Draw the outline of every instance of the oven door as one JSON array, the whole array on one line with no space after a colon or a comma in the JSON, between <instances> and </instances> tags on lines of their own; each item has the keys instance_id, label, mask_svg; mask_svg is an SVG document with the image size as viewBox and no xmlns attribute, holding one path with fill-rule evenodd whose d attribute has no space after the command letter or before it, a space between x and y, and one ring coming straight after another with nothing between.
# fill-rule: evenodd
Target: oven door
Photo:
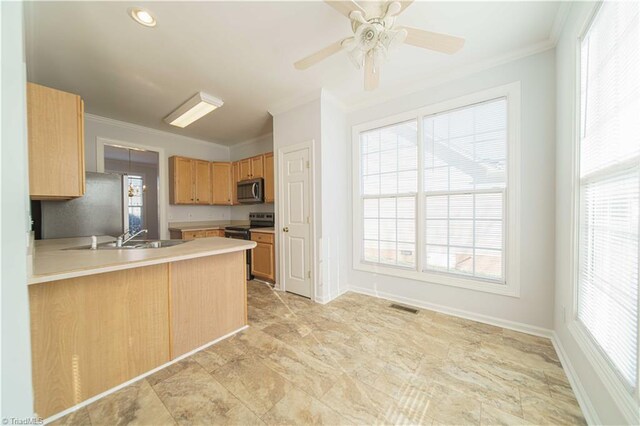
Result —
<instances>
[{"instance_id":1,"label":"oven door","mask_svg":"<svg viewBox=\"0 0 640 426\"><path fill-rule=\"evenodd\" d=\"M239 231L235 230L225 229L225 238L229 238L245 240L250 240L250 233L247 231ZM246 276L247 280L251 280L254 278L251 272L251 251L247 249L246 258Z\"/></svg>"},{"instance_id":2,"label":"oven door","mask_svg":"<svg viewBox=\"0 0 640 426\"><path fill-rule=\"evenodd\" d=\"M242 181L237 184L237 194L238 202L244 204L251 204L262 203L264 202L263 195L263 178Z\"/></svg>"},{"instance_id":3,"label":"oven door","mask_svg":"<svg viewBox=\"0 0 640 426\"><path fill-rule=\"evenodd\" d=\"M249 236L247 232L241 231L229 230L225 230L225 238L232 238L237 239L248 240Z\"/></svg>"}]
</instances>

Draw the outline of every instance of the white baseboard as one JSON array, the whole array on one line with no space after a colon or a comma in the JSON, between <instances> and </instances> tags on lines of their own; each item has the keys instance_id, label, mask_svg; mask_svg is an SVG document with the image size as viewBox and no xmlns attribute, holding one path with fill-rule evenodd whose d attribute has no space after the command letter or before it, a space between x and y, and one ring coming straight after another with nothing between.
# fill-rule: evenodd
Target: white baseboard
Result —
<instances>
[{"instance_id":1,"label":"white baseboard","mask_svg":"<svg viewBox=\"0 0 640 426\"><path fill-rule=\"evenodd\" d=\"M322 304L326 304L346 293L351 289L348 286L338 291L333 294L331 294L327 297L324 297L320 296L315 298L315 302Z\"/></svg>"},{"instance_id":2,"label":"white baseboard","mask_svg":"<svg viewBox=\"0 0 640 426\"><path fill-rule=\"evenodd\" d=\"M556 332L554 330L551 340L565 372L581 409L586 420L589 425L598 425L602 424L593 404L576 373L570 360Z\"/></svg>"},{"instance_id":3,"label":"white baseboard","mask_svg":"<svg viewBox=\"0 0 640 426\"><path fill-rule=\"evenodd\" d=\"M129 385L182 360L194 354L199 351L204 349L250 327L246 325L238 329L180 356L162 365L142 374L119 385L97 395L85 400L78 404L63 411L53 415L44 420L44 424L48 424L65 416L102 398L118 391Z\"/></svg>"},{"instance_id":4,"label":"white baseboard","mask_svg":"<svg viewBox=\"0 0 640 426\"><path fill-rule=\"evenodd\" d=\"M404 297L356 286L350 286L349 290L355 292L396 302L434 311L495 326L516 331L551 339L553 334L553 330L522 323L516 322L463 310L441 305Z\"/></svg>"}]
</instances>

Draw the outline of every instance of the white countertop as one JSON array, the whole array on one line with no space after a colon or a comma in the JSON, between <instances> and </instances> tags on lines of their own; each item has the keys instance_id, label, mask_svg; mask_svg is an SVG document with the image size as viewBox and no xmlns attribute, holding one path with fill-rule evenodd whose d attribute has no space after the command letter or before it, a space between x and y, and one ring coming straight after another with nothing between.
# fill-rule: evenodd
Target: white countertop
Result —
<instances>
[{"instance_id":1,"label":"white countertop","mask_svg":"<svg viewBox=\"0 0 640 426\"><path fill-rule=\"evenodd\" d=\"M201 238L170 247L150 249L92 250L87 249L75 250L63 250L67 248L77 247L90 244L90 237L47 240L36 240L32 255L33 267L31 276L27 284L34 284L107 272L209 256L251 249L255 247L256 243L252 241L217 237ZM113 241L113 237L104 236L98 238L98 243Z\"/></svg>"},{"instance_id":2,"label":"white countertop","mask_svg":"<svg viewBox=\"0 0 640 426\"><path fill-rule=\"evenodd\" d=\"M274 227L266 227L262 228L252 228L248 231L255 233L264 233L275 234L275 230Z\"/></svg>"},{"instance_id":3,"label":"white countertop","mask_svg":"<svg viewBox=\"0 0 640 426\"><path fill-rule=\"evenodd\" d=\"M173 222L169 223L169 230L178 231L195 231L202 230L219 229L223 229L227 226L234 225L244 225L248 224L248 221L238 220L233 220L231 221L204 221L182 222Z\"/></svg>"},{"instance_id":4,"label":"white countertop","mask_svg":"<svg viewBox=\"0 0 640 426\"><path fill-rule=\"evenodd\" d=\"M205 225L185 225L183 226L177 226L169 227L170 232L171 231L190 231L211 230L224 229L225 227L230 225L209 225L211 226Z\"/></svg>"}]
</instances>

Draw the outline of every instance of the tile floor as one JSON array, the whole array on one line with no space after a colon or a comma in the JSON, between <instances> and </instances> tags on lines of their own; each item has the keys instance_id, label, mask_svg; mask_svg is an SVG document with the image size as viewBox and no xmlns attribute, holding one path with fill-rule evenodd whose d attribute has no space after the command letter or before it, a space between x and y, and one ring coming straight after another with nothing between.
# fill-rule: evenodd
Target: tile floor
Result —
<instances>
[{"instance_id":1,"label":"tile floor","mask_svg":"<svg viewBox=\"0 0 640 426\"><path fill-rule=\"evenodd\" d=\"M56 424L100 425L229 424L327 424L331 425L380 424L586 424L550 340L424 310L414 314L390 309L388 301L352 293L345 294L328 305L318 305L298 296L275 292L265 284L249 282L249 329L131 385L59 420Z\"/></svg>"}]
</instances>

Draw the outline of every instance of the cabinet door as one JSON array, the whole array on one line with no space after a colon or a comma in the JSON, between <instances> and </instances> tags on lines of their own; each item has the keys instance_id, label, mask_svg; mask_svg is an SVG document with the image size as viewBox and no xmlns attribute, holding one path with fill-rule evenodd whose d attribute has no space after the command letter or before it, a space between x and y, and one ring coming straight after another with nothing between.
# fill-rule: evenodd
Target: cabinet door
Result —
<instances>
[{"instance_id":1,"label":"cabinet door","mask_svg":"<svg viewBox=\"0 0 640 426\"><path fill-rule=\"evenodd\" d=\"M224 236L224 231L222 230L214 229L212 230L206 230L205 232L205 236L208 237L219 237Z\"/></svg>"},{"instance_id":2,"label":"cabinet door","mask_svg":"<svg viewBox=\"0 0 640 426\"><path fill-rule=\"evenodd\" d=\"M269 153L264 155L264 177L265 199L265 203L273 203L275 198L274 195L274 170L273 153Z\"/></svg>"},{"instance_id":3,"label":"cabinet door","mask_svg":"<svg viewBox=\"0 0 640 426\"><path fill-rule=\"evenodd\" d=\"M206 205L211 204L212 193L211 188L212 190L211 170L209 161L195 160L195 198L195 204Z\"/></svg>"},{"instance_id":4,"label":"cabinet door","mask_svg":"<svg viewBox=\"0 0 640 426\"><path fill-rule=\"evenodd\" d=\"M273 244L262 243L258 242L255 248L251 251L252 261L251 268L252 274L263 279L274 280L275 276L274 265L274 248Z\"/></svg>"},{"instance_id":5,"label":"cabinet door","mask_svg":"<svg viewBox=\"0 0 640 426\"><path fill-rule=\"evenodd\" d=\"M232 172L233 172L231 163L223 163L215 162L211 163L212 167L213 189L213 197L212 204L221 205L232 205Z\"/></svg>"},{"instance_id":6,"label":"cabinet door","mask_svg":"<svg viewBox=\"0 0 640 426\"><path fill-rule=\"evenodd\" d=\"M27 84L27 103L30 197L37 200L58 199L69 199L84 195L85 187L83 101L79 96L31 83Z\"/></svg>"},{"instance_id":7,"label":"cabinet door","mask_svg":"<svg viewBox=\"0 0 640 426\"><path fill-rule=\"evenodd\" d=\"M239 162L240 180L246 180L251 178L252 173L251 168L252 164L251 159L244 159Z\"/></svg>"},{"instance_id":8,"label":"cabinet door","mask_svg":"<svg viewBox=\"0 0 640 426\"><path fill-rule=\"evenodd\" d=\"M182 239L185 240L193 240L193 239L206 237L206 231L183 231L182 234Z\"/></svg>"},{"instance_id":9,"label":"cabinet door","mask_svg":"<svg viewBox=\"0 0 640 426\"><path fill-rule=\"evenodd\" d=\"M253 157L249 160L251 160L251 177L254 178L259 178L264 177L264 163L263 156L261 155L259 156Z\"/></svg>"},{"instance_id":10,"label":"cabinet door","mask_svg":"<svg viewBox=\"0 0 640 426\"><path fill-rule=\"evenodd\" d=\"M232 165L232 176L231 180L232 190L232 205L238 205L239 203L237 197L237 184L240 180L240 166L239 162L234 162Z\"/></svg>"},{"instance_id":11,"label":"cabinet door","mask_svg":"<svg viewBox=\"0 0 640 426\"><path fill-rule=\"evenodd\" d=\"M194 173L194 161L190 159L181 157L171 157L169 162L170 184L170 204L195 204L195 200L194 191L195 193L194 182L195 178Z\"/></svg>"}]
</instances>

